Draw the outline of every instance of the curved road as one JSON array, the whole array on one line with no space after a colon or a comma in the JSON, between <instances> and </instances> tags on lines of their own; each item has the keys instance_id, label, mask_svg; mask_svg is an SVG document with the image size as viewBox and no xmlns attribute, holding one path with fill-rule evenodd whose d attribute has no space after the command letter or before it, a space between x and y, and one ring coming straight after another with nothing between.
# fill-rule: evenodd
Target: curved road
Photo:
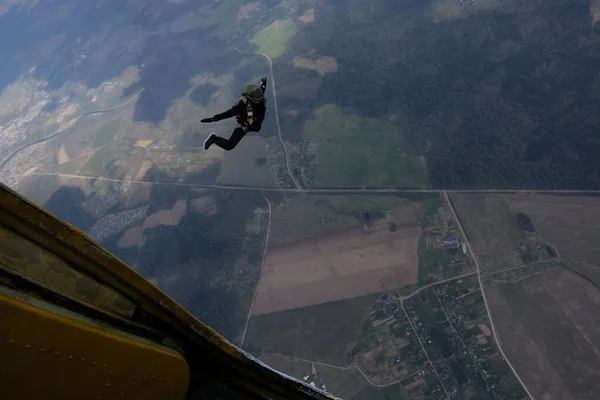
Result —
<instances>
[{"instance_id":1,"label":"curved road","mask_svg":"<svg viewBox=\"0 0 600 400\"><path fill-rule=\"evenodd\" d=\"M269 64L271 85L274 102L275 117L278 133L278 137L283 151L287 169L290 177L294 183L295 187L300 191L304 190L292 173L290 166L289 160L286 147L282 137L279 118L277 100L273 70L273 64L271 58L267 54L263 53L248 53L243 51L232 45L233 49L243 54L248 55L260 55L264 56L267 60Z\"/></svg>"},{"instance_id":2,"label":"curved road","mask_svg":"<svg viewBox=\"0 0 600 400\"><path fill-rule=\"evenodd\" d=\"M6 166L16 155L29 147L48 141L68 131L68 129L64 129L53 134L42 138L40 138L32 141L23 145L16 150L3 161L0 165L0 170ZM95 110L88 111L82 114L75 119L73 126L81 119L86 116L91 115L107 113L111 112L115 110L123 107L127 105L137 98L145 89L141 89L138 93L135 94L125 102L117 106L113 107L109 109Z\"/></svg>"},{"instance_id":3,"label":"curved road","mask_svg":"<svg viewBox=\"0 0 600 400\"><path fill-rule=\"evenodd\" d=\"M299 191L303 191L303 188L298 182L292 173L290 166L286 147L282 137L279 119L277 100L275 87L275 83L273 71L273 64L271 58L267 54L263 53L254 53L259 54L265 57L269 63L270 71L270 76L271 80L272 90L274 101L274 106L276 117L276 121L278 132L278 138L282 147L288 173L294 184ZM235 45L231 45L233 49L243 54L248 55L252 53L247 53L239 49ZM236 19L238 34L241 33L239 23L239 19ZM244 4L244 1L241 1L240 5L240 9L238 11L238 16Z\"/></svg>"},{"instance_id":4,"label":"curved road","mask_svg":"<svg viewBox=\"0 0 600 400\"><path fill-rule=\"evenodd\" d=\"M302 186L298 182L294 176L291 170L290 166L286 147L282 138L278 111L277 96L276 97L275 82L273 72L273 66L271 58L267 54L263 53L256 53L264 56L268 60L270 68L270 75L272 88L272 92L274 101L274 107L278 132L278 136L281 144L284 155L288 173L293 181L297 189L302 190Z\"/></svg>"}]
</instances>

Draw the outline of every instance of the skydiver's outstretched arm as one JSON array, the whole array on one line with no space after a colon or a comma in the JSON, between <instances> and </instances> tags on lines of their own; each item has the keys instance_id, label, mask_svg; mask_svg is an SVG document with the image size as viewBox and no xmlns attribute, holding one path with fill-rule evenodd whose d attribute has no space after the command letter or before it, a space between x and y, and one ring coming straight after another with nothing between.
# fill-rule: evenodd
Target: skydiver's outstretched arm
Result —
<instances>
[{"instance_id":1,"label":"skydiver's outstretched arm","mask_svg":"<svg viewBox=\"0 0 600 400\"><path fill-rule=\"evenodd\" d=\"M214 115L213 117L202 119L201 122L204 123L216 122L225 119L234 117L242 114L245 110L245 106L239 101L237 101L232 108L222 113Z\"/></svg>"}]
</instances>

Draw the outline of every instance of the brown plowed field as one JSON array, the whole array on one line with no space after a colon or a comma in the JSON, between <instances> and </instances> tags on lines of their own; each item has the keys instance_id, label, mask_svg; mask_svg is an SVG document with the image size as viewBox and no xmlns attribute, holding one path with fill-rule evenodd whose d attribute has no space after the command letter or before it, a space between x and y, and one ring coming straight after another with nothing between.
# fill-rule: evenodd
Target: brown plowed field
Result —
<instances>
[{"instance_id":1,"label":"brown plowed field","mask_svg":"<svg viewBox=\"0 0 600 400\"><path fill-rule=\"evenodd\" d=\"M395 232L384 229L367 234L356 228L325 236L312 238L308 240L274 247L268 250L253 313L257 315L286 310L385 291L416 283L418 276L417 249L420 229L415 227L399 230Z\"/></svg>"}]
</instances>

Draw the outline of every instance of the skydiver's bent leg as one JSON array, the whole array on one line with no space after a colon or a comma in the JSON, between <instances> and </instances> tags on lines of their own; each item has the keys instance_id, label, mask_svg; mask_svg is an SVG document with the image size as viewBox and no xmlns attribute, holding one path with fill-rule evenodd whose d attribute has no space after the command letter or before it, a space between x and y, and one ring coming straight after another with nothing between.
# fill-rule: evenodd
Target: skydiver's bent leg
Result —
<instances>
[{"instance_id":1,"label":"skydiver's bent leg","mask_svg":"<svg viewBox=\"0 0 600 400\"><path fill-rule=\"evenodd\" d=\"M212 137L212 142L223 149L228 151L234 149L240 141L246 134L243 128L237 127L233 132L229 139L229 140L223 138L216 135Z\"/></svg>"}]
</instances>

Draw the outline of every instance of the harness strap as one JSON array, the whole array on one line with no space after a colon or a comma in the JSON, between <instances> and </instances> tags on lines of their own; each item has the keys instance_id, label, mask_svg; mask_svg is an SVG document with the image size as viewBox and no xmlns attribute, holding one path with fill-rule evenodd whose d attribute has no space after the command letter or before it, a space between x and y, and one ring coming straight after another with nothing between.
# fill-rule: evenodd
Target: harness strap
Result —
<instances>
[{"instance_id":1,"label":"harness strap","mask_svg":"<svg viewBox=\"0 0 600 400\"><path fill-rule=\"evenodd\" d=\"M243 127L245 124L246 128L253 125L254 121L253 112L251 105L249 101L245 96L241 96L241 101L245 104L247 112L247 117L246 121L241 124Z\"/></svg>"}]
</instances>

